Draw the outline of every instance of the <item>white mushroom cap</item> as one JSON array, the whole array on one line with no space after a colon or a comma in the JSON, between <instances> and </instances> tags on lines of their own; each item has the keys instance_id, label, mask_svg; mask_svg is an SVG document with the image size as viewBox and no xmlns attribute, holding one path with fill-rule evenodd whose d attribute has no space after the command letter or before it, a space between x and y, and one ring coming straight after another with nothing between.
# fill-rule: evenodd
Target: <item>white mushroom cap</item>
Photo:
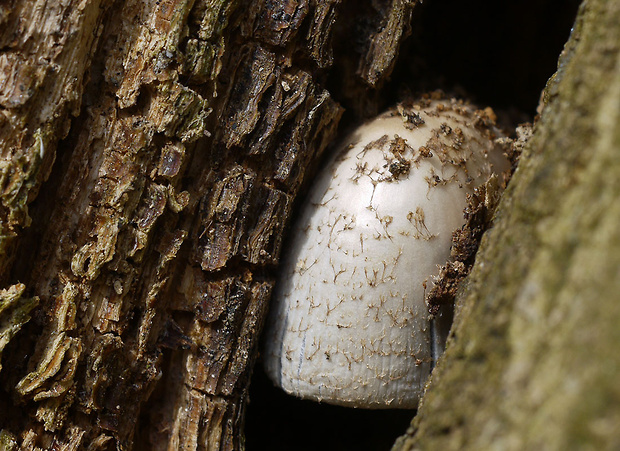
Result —
<instances>
[{"instance_id":1,"label":"white mushroom cap","mask_svg":"<svg viewBox=\"0 0 620 451\"><path fill-rule=\"evenodd\" d=\"M297 222L293 225L291 242L283 257L281 275L276 287L265 339L264 365L272 381L286 391L299 397L348 406L372 408L415 408L432 367L433 340L425 292L432 285L434 276L449 257L453 231L463 226L467 194L486 182L493 173L499 174L509 169L509 161L494 143L496 129L479 125L488 117L461 103L444 100L422 100L417 105L399 106L355 130L316 181Z\"/></svg>"}]
</instances>

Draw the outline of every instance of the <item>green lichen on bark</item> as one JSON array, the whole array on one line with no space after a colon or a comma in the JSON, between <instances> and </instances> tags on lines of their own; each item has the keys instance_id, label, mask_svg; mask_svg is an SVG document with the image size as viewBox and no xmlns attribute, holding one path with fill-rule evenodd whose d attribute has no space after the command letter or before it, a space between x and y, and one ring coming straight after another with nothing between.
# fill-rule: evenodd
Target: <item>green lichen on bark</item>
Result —
<instances>
[{"instance_id":1,"label":"green lichen on bark","mask_svg":"<svg viewBox=\"0 0 620 451\"><path fill-rule=\"evenodd\" d=\"M26 323L30 320L32 311L37 305L39 301L38 297L21 297L26 287L22 284L17 284L5 289L0 290L0 357L2 356L2 352L9 342L22 327ZM0 363L0 372L3 366Z\"/></svg>"},{"instance_id":2,"label":"green lichen on bark","mask_svg":"<svg viewBox=\"0 0 620 451\"><path fill-rule=\"evenodd\" d=\"M36 184L43 157L45 153L45 140L40 130L36 130L33 137L33 143L24 153L13 160L0 160L0 201L8 213L5 221L0 222L0 258L7 254L12 240L18 236L19 225L27 227L30 223L27 204L32 191Z\"/></svg>"},{"instance_id":3,"label":"green lichen on bark","mask_svg":"<svg viewBox=\"0 0 620 451\"><path fill-rule=\"evenodd\" d=\"M4 430L0 430L0 450L5 451L12 451L18 449L18 444L14 436L10 433Z\"/></svg>"},{"instance_id":4,"label":"green lichen on bark","mask_svg":"<svg viewBox=\"0 0 620 451\"><path fill-rule=\"evenodd\" d=\"M5 283L24 229L31 226L28 205L37 197L40 187L48 177L56 155L56 143L67 134L72 116L79 114L83 85L99 35L98 25L105 15L109 2L97 0L66 2L60 5L35 0L12 3L0 6L0 45L1 49L0 113L0 279ZM36 28L24 25L37 22Z\"/></svg>"},{"instance_id":5,"label":"green lichen on bark","mask_svg":"<svg viewBox=\"0 0 620 451\"><path fill-rule=\"evenodd\" d=\"M616 349L620 340L620 228L620 158L620 3L601 0L585 0L575 26L559 63L558 71L546 87L544 110L496 215L495 227L484 237L475 267L460 298L451 340L408 434L396 443L394 450L427 449L618 449L620 416L620 355Z\"/></svg>"}]
</instances>

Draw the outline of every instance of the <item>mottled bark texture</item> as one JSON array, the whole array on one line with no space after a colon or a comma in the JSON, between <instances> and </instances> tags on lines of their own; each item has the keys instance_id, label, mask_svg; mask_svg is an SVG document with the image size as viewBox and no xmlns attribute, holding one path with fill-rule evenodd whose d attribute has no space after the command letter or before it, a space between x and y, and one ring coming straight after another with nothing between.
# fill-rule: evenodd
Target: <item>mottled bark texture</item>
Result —
<instances>
[{"instance_id":1,"label":"mottled bark texture","mask_svg":"<svg viewBox=\"0 0 620 451\"><path fill-rule=\"evenodd\" d=\"M400 451L417 449L470 450L491 449L519 450L620 449L620 301L620 90L620 3L607 0L585 0L570 39L559 62L559 69L545 90L543 111L508 189L500 203L494 228L485 236L476 263L458 303L458 312L448 348L435 374L408 435L400 439L394 449Z\"/></svg>"},{"instance_id":2,"label":"mottled bark texture","mask_svg":"<svg viewBox=\"0 0 620 451\"><path fill-rule=\"evenodd\" d=\"M230 1L226 0L68 0L60 2L9 0L0 5L0 189L0 351L3 355L0 376L0 446L4 449L171 449L237 449L243 446L242 422L248 382L281 248L281 240L294 200L310 169L334 136L342 110L323 85L332 60L332 29L338 18L339 0ZM366 3L354 19L366 24L367 35L356 36L366 50L356 53L355 84L376 85L389 74L416 1L396 0Z\"/></svg>"}]
</instances>

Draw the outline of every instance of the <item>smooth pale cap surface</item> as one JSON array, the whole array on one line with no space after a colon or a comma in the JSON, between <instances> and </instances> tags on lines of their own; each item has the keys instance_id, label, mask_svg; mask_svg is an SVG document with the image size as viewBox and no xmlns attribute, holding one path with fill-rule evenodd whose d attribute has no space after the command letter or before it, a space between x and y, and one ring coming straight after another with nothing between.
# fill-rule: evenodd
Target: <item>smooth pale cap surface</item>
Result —
<instances>
[{"instance_id":1,"label":"smooth pale cap surface","mask_svg":"<svg viewBox=\"0 0 620 451\"><path fill-rule=\"evenodd\" d=\"M448 260L453 231L465 225L463 211L467 204L466 195L488 180L491 174L507 171L509 164L501 149L494 145L492 132L487 127L474 127L480 120L471 107L448 101L427 101L388 112L358 128L347 140L317 180L291 233L292 239L283 257L280 278L276 286L265 338L264 362L267 373L275 384L295 396L342 405L372 408L415 408L432 366L433 339L425 294L438 270Z\"/></svg>"}]
</instances>

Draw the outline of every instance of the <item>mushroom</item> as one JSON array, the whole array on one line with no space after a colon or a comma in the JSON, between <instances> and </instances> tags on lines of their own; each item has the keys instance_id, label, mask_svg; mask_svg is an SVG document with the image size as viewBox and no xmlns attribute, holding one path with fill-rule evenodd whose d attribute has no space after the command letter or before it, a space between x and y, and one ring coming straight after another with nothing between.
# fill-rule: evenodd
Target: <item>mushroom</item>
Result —
<instances>
[{"instance_id":1,"label":"mushroom","mask_svg":"<svg viewBox=\"0 0 620 451\"><path fill-rule=\"evenodd\" d=\"M403 103L361 126L348 137L311 188L298 220L292 227L290 244L283 257L280 277L276 285L265 337L263 359L267 374L276 385L298 397L347 406L370 408L415 408L447 333L436 333L425 299L425 293L438 273L438 267L448 262L453 232L465 225L464 213L468 196L494 174L508 173L511 164L495 140L502 135L494 126L492 109L480 111L463 102L428 95L420 99Z\"/></svg>"}]
</instances>

